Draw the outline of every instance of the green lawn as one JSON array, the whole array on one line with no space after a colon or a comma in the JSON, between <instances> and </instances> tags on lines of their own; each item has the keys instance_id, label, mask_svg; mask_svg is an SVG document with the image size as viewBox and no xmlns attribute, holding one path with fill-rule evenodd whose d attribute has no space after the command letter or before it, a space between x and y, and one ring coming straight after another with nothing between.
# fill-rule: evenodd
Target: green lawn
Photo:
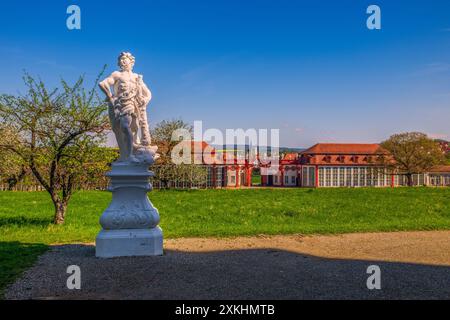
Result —
<instances>
[{"instance_id":1,"label":"green lawn","mask_svg":"<svg viewBox=\"0 0 450 320\"><path fill-rule=\"evenodd\" d=\"M162 227L166 238L197 236L228 236L266 234L290 234L294 233L309 234L412 230L427 230L450 229L450 188L406 188L316 189L257 189L225 190L153 191L149 195L153 203L160 211ZM0 290L24 269L33 263L36 256L43 252L48 244L82 242L94 242L100 227L97 220L111 199L111 193L98 191L80 192L75 195L70 203L65 226L52 226L53 206L46 192L2 192L0 194Z\"/></svg>"}]
</instances>

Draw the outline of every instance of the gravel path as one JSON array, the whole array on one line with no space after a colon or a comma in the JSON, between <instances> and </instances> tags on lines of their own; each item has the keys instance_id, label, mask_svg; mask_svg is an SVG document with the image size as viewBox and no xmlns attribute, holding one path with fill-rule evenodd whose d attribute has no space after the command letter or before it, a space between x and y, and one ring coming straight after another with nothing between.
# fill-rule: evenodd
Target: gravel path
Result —
<instances>
[{"instance_id":1,"label":"gravel path","mask_svg":"<svg viewBox=\"0 0 450 320\"><path fill-rule=\"evenodd\" d=\"M66 245L56 246L39 258L38 262L7 290L6 298L13 299L238 299L450 299L450 231L436 232L414 232L351 234L335 236L301 236L243 237L224 239L178 239L165 241L165 255L160 257L140 257L105 259L94 258L95 248L91 245ZM74 264L80 266L82 279L81 290L67 290L66 285L67 276L66 267ZM374 264L381 268L381 290L367 290L367 267Z\"/></svg>"}]
</instances>

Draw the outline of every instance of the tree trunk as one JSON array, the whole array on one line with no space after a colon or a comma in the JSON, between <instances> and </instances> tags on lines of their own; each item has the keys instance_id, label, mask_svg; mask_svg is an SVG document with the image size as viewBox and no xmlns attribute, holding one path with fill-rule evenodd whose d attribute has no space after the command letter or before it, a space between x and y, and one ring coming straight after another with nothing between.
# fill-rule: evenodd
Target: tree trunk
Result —
<instances>
[{"instance_id":1,"label":"tree trunk","mask_svg":"<svg viewBox=\"0 0 450 320\"><path fill-rule=\"evenodd\" d=\"M18 181L16 178L10 178L7 180L8 186L8 191L13 191L14 187L17 185Z\"/></svg>"},{"instance_id":2,"label":"tree trunk","mask_svg":"<svg viewBox=\"0 0 450 320\"><path fill-rule=\"evenodd\" d=\"M65 219L66 209L67 211L67 205L64 201L58 200L54 200L55 211L54 220L54 224L59 225L63 224Z\"/></svg>"},{"instance_id":3,"label":"tree trunk","mask_svg":"<svg viewBox=\"0 0 450 320\"><path fill-rule=\"evenodd\" d=\"M412 174L409 173L405 176L407 176L407 185L410 187L414 186L413 185L413 183Z\"/></svg>"},{"instance_id":4,"label":"tree trunk","mask_svg":"<svg viewBox=\"0 0 450 320\"><path fill-rule=\"evenodd\" d=\"M16 177L14 174L14 176L7 179L8 187L8 191L13 191L13 190L19 182L23 180L27 172L25 168L23 167L22 167L21 171Z\"/></svg>"}]
</instances>

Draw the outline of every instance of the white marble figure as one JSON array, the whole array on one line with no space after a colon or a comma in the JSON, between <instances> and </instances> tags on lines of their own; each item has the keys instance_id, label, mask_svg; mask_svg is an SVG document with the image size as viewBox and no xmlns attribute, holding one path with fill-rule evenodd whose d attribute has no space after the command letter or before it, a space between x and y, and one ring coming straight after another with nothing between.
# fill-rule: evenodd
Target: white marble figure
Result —
<instances>
[{"instance_id":1,"label":"white marble figure","mask_svg":"<svg viewBox=\"0 0 450 320\"><path fill-rule=\"evenodd\" d=\"M156 152L157 146L151 146L151 140L147 118L146 108L151 99L151 92L143 81L143 77L133 72L133 67L135 63L135 58L130 52L122 52L118 58L118 65L121 71L115 71L108 77L100 82L99 86L106 95L109 103L109 115L111 126L116 138L120 152L120 157L118 162L129 162L133 163L144 162L153 163L153 159L157 158Z\"/></svg>"},{"instance_id":2,"label":"white marble figure","mask_svg":"<svg viewBox=\"0 0 450 320\"><path fill-rule=\"evenodd\" d=\"M111 171L106 174L110 179L108 190L112 192L112 201L100 217L100 222L102 229L96 238L96 257L105 258L127 256L146 256L163 254L163 236L161 228L158 226L160 219L158 210L152 204L146 194L153 189L149 179L153 176L153 172L149 171L149 166L157 159L156 146L151 146L151 140L146 113L146 107L152 97L150 91L144 83L141 76L132 72L135 59L130 53L124 52L119 55L118 63L121 70L114 72L99 84L109 102L109 113L112 129L116 137L120 150L120 158L112 164Z\"/></svg>"}]
</instances>

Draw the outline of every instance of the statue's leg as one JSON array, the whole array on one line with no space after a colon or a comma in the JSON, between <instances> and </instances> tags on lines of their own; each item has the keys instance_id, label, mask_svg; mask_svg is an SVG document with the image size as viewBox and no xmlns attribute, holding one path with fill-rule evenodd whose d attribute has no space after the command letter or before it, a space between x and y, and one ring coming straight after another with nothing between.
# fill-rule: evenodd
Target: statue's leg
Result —
<instances>
[{"instance_id":1,"label":"statue's leg","mask_svg":"<svg viewBox=\"0 0 450 320\"><path fill-rule=\"evenodd\" d=\"M120 128L120 124L119 122L118 136L117 140L118 140L119 149L120 153L120 161L126 161L128 156L127 154L126 141L125 142L126 138L124 134L123 134Z\"/></svg>"},{"instance_id":2,"label":"statue's leg","mask_svg":"<svg viewBox=\"0 0 450 320\"><path fill-rule=\"evenodd\" d=\"M116 119L112 128L114 133L115 134L119 149L120 155L120 161L125 161L127 157L127 151L126 146L125 135L122 133L120 121L118 118L117 121Z\"/></svg>"},{"instance_id":3,"label":"statue's leg","mask_svg":"<svg viewBox=\"0 0 450 320\"><path fill-rule=\"evenodd\" d=\"M133 116L132 119L131 124L131 128L133 137L133 141L136 145L140 143L138 134L138 130L139 128L137 122L137 117Z\"/></svg>"},{"instance_id":4,"label":"statue's leg","mask_svg":"<svg viewBox=\"0 0 450 320\"><path fill-rule=\"evenodd\" d=\"M132 157L133 151L133 134L131 129L132 117L131 115L122 115L120 118L120 126L123 136L123 138L125 153L124 155L126 159Z\"/></svg>"},{"instance_id":5,"label":"statue's leg","mask_svg":"<svg viewBox=\"0 0 450 320\"><path fill-rule=\"evenodd\" d=\"M123 135L121 131L120 124L120 120L115 114L114 110L114 106L110 104L109 106L108 113L111 125L111 128L114 134L119 148L120 156L119 161L123 161L126 160L125 153L126 151L124 147Z\"/></svg>"},{"instance_id":6,"label":"statue's leg","mask_svg":"<svg viewBox=\"0 0 450 320\"><path fill-rule=\"evenodd\" d=\"M140 121L140 126L142 134L142 142L144 145L148 146L151 144L151 140L148 123L147 117L146 108L142 108L140 111L141 118Z\"/></svg>"}]
</instances>

